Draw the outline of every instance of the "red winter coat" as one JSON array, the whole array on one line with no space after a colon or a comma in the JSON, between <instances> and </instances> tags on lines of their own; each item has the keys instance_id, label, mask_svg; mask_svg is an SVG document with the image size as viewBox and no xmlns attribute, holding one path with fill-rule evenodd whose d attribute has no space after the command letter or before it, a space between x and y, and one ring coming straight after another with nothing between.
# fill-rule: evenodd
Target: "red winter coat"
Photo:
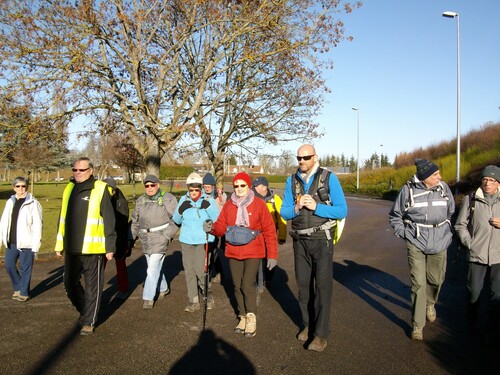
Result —
<instances>
[{"instance_id":1,"label":"red winter coat","mask_svg":"<svg viewBox=\"0 0 500 375\"><path fill-rule=\"evenodd\" d=\"M250 222L249 228L253 230L260 230L261 232L256 239L245 245L233 245L226 242L225 249L225 257L241 260L252 258L259 258L278 259L278 250L275 224L264 200L260 199L256 197L251 204L247 207L248 215ZM227 226L234 226L237 214L237 206L228 198L221 211L217 220L213 225L212 234L219 237L225 234Z\"/></svg>"}]
</instances>

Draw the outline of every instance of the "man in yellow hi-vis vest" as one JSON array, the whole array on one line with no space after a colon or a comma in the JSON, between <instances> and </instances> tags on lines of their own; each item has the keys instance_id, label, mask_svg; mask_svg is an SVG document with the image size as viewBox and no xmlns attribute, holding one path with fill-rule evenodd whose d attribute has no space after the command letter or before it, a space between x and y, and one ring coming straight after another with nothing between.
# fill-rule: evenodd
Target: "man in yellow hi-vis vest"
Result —
<instances>
[{"instance_id":1,"label":"man in yellow hi-vis vest","mask_svg":"<svg viewBox=\"0 0 500 375\"><path fill-rule=\"evenodd\" d=\"M111 261L116 249L115 217L110 195L106 183L96 180L93 175L93 165L86 156L76 159L73 165L73 176L64 191L63 196L55 249L57 257L61 257L63 250L65 263L64 274L64 285L69 299L80 314L78 322L82 327L80 335L89 335L93 333L100 304L104 281L104 257ZM83 275L85 281L83 287L80 281Z\"/></svg>"}]
</instances>

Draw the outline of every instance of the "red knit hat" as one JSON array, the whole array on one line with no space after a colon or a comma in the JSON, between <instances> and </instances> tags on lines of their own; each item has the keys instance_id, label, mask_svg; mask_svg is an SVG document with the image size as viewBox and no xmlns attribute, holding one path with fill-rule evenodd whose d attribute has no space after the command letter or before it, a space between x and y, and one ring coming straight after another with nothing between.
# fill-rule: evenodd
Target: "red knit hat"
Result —
<instances>
[{"instance_id":1,"label":"red knit hat","mask_svg":"<svg viewBox=\"0 0 500 375\"><path fill-rule=\"evenodd\" d=\"M234 177L232 182L234 186L235 181L240 180L244 180L250 188L252 184L251 179L251 178L247 173L243 172L238 172Z\"/></svg>"}]
</instances>

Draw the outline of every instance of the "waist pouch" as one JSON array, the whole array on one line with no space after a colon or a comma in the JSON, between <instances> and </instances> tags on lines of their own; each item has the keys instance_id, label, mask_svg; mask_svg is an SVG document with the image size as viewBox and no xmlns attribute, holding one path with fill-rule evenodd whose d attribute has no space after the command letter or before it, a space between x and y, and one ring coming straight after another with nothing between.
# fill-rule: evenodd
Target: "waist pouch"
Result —
<instances>
[{"instance_id":1,"label":"waist pouch","mask_svg":"<svg viewBox=\"0 0 500 375\"><path fill-rule=\"evenodd\" d=\"M225 234L225 238L227 242L233 245L244 245L249 243L255 239L262 231L253 230L246 227L238 226L228 226Z\"/></svg>"}]
</instances>

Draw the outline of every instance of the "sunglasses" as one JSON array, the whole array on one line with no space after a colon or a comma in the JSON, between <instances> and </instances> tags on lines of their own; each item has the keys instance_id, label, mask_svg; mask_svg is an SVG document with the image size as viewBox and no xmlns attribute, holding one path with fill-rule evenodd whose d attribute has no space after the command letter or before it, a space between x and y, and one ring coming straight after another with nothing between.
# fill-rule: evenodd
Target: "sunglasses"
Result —
<instances>
[{"instance_id":1,"label":"sunglasses","mask_svg":"<svg viewBox=\"0 0 500 375\"><path fill-rule=\"evenodd\" d=\"M236 189L237 188L243 188L247 187L247 184L243 184L239 185L234 185L232 186Z\"/></svg>"},{"instance_id":2,"label":"sunglasses","mask_svg":"<svg viewBox=\"0 0 500 375\"><path fill-rule=\"evenodd\" d=\"M15 188L25 188L28 186L24 185L15 185Z\"/></svg>"},{"instance_id":3,"label":"sunglasses","mask_svg":"<svg viewBox=\"0 0 500 375\"><path fill-rule=\"evenodd\" d=\"M150 183L152 184L144 184L145 188L151 188L156 186L158 184L154 183Z\"/></svg>"},{"instance_id":4,"label":"sunglasses","mask_svg":"<svg viewBox=\"0 0 500 375\"><path fill-rule=\"evenodd\" d=\"M90 169L90 167L85 169L72 168L72 171L75 172L84 172Z\"/></svg>"},{"instance_id":5,"label":"sunglasses","mask_svg":"<svg viewBox=\"0 0 500 375\"><path fill-rule=\"evenodd\" d=\"M202 190L200 189L189 189L189 192L199 192Z\"/></svg>"},{"instance_id":6,"label":"sunglasses","mask_svg":"<svg viewBox=\"0 0 500 375\"><path fill-rule=\"evenodd\" d=\"M303 160L308 161L314 156L316 155L314 153L313 155L301 156L296 156L297 160L298 161L299 161Z\"/></svg>"}]
</instances>

